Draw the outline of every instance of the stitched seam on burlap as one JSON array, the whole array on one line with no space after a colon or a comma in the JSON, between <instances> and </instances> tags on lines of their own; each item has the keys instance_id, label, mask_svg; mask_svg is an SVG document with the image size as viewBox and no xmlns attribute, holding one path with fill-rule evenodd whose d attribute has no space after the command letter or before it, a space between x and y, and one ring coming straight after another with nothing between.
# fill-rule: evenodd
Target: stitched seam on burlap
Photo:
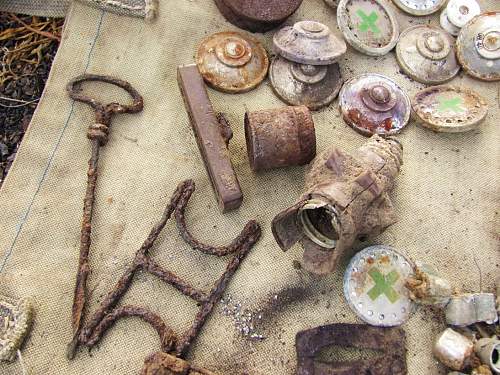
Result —
<instances>
[{"instance_id":1,"label":"stitched seam on burlap","mask_svg":"<svg viewBox=\"0 0 500 375\"><path fill-rule=\"evenodd\" d=\"M16 226L16 234L8 250L5 255L0 268L0 273L2 273L13 251L22 230L31 212L32 207L37 196L40 191L42 186L45 181L61 142L73 114L75 100L72 100L67 118L48 160L47 164L39 181L37 187L21 220ZM95 45L100 33L105 11L101 10L100 18L98 24L95 36L91 44L91 47L87 56L87 60L84 73L86 73L90 64Z\"/></svg>"}]
</instances>

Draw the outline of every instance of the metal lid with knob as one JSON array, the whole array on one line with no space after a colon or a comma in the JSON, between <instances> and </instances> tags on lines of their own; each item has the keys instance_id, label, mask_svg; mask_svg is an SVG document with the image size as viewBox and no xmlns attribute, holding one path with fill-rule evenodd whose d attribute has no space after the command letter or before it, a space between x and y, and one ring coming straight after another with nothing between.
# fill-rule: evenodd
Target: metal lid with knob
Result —
<instances>
[{"instance_id":1,"label":"metal lid with knob","mask_svg":"<svg viewBox=\"0 0 500 375\"><path fill-rule=\"evenodd\" d=\"M476 128L485 118L488 111L488 107L484 99L477 93L469 89L461 87L446 85L440 85L427 88L418 92L415 96L412 102L412 108L423 126L437 132L443 132L454 133L470 131Z\"/></svg>"},{"instance_id":2,"label":"metal lid with knob","mask_svg":"<svg viewBox=\"0 0 500 375\"><path fill-rule=\"evenodd\" d=\"M326 25L315 21L299 21L292 26L286 26L280 30L274 35L273 44L276 53L291 61L303 64L320 65L328 65L336 63L339 58L346 53L346 45L344 41L336 37Z\"/></svg>"},{"instance_id":3,"label":"metal lid with knob","mask_svg":"<svg viewBox=\"0 0 500 375\"><path fill-rule=\"evenodd\" d=\"M500 12L488 12L475 17L467 24L462 28L456 42L457 50L457 57L460 64L468 74L476 78L487 81L496 81L500 80Z\"/></svg>"},{"instance_id":4,"label":"metal lid with knob","mask_svg":"<svg viewBox=\"0 0 500 375\"><path fill-rule=\"evenodd\" d=\"M397 42L399 35L399 26L393 11L386 4L379 0L341 0L337 10L337 20L339 27L348 43L357 50L365 54L373 56L380 56L386 54L393 49Z\"/></svg>"},{"instance_id":5,"label":"metal lid with knob","mask_svg":"<svg viewBox=\"0 0 500 375\"><path fill-rule=\"evenodd\" d=\"M392 0L400 9L409 14L417 16L421 16L428 15L434 13L438 11L443 7L447 0Z\"/></svg>"},{"instance_id":6,"label":"metal lid with knob","mask_svg":"<svg viewBox=\"0 0 500 375\"><path fill-rule=\"evenodd\" d=\"M409 97L397 84L388 77L378 74L364 74L353 78L346 82L341 90L339 97L339 104L343 117L347 124L362 135L369 136L376 134L383 136L393 135L398 133L408 124L411 110Z\"/></svg>"},{"instance_id":7,"label":"metal lid with knob","mask_svg":"<svg viewBox=\"0 0 500 375\"><path fill-rule=\"evenodd\" d=\"M397 326L406 322L416 306L409 297L409 292L405 285L405 281L413 272L413 264L390 246L377 245L365 248L354 256L347 267L344 277L344 295L351 309L366 323L377 326Z\"/></svg>"},{"instance_id":8,"label":"metal lid with knob","mask_svg":"<svg viewBox=\"0 0 500 375\"><path fill-rule=\"evenodd\" d=\"M278 97L288 104L295 105L304 105L312 110L316 110L328 105L335 99L339 92L343 82L338 64L334 64L326 66L320 66L295 63L288 60L278 55L272 62L270 67L269 76L273 89Z\"/></svg>"},{"instance_id":9,"label":"metal lid with knob","mask_svg":"<svg viewBox=\"0 0 500 375\"><path fill-rule=\"evenodd\" d=\"M406 29L401 35L396 48L396 55L398 63L407 75L419 82L427 84L439 84L451 80L458 72L460 68L455 56L454 41L452 37L442 30L436 27L425 25L418 25Z\"/></svg>"},{"instance_id":10,"label":"metal lid with knob","mask_svg":"<svg viewBox=\"0 0 500 375\"><path fill-rule=\"evenodd\" d=\"M202 41L197 51L196 60L199 70L205 81L214 88L220 91L232 93L246 92L254 88L263 81L268 71L269 62L266 51L256 39L238 32L222 32L211 35Z\"/></svg>"}]
</instances>

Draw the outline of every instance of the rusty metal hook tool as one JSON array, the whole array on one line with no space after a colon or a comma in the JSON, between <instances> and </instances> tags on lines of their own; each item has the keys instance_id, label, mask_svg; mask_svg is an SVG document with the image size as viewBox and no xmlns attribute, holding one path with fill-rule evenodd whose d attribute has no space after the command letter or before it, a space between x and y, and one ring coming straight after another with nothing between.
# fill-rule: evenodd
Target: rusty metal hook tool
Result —
<instances>
[{"instance_id":1,"label":"rusty metal hook tool","mask_svg":"<svg viewBox=\"0 0 500 375\"><path fill-rule=\"evenodd\" d=\"M89 105L95 110L95 123L89 126L87 136L91 141L92 150L87 176L87 187L85 196L81 232L79 262L76 281L72 313L73 345L70 345L70 352L74 352L75 346L81 329L86 299L86 284L89 273L88 259L91 242L91 224L98 170L98 164L100 148L107 143L112 118L114 114L127 113L136 113L143 110L143 98L128 82L108 76L85 74L75 78L68 83L67 90L71 98ZM124 105L116 103L103 104L82 93L81 84L88 81L96 81L108 83L119 87L128 92L133 100L132 104Z\"/></svg>"}]
</instances>

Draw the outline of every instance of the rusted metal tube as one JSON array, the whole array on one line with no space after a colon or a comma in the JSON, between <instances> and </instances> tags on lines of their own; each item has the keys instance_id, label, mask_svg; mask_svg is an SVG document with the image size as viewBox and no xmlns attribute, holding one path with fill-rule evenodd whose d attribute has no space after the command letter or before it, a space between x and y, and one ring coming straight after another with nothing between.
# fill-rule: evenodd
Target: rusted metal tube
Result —
<instances>
[{"instance_id":1,"label":"rusted metal tube","mask_svg":"<svg viewBox=\"0 0 500 375\"><path fill-rule=\"evenodd\" d=\"M248 157L252 170L256 171L273 168L307 164L316 156L316 141L314 123L309 109L305 106L295 106L276 109L247 112L245 116L245 133Z\"/></svg>"}]
</instances>

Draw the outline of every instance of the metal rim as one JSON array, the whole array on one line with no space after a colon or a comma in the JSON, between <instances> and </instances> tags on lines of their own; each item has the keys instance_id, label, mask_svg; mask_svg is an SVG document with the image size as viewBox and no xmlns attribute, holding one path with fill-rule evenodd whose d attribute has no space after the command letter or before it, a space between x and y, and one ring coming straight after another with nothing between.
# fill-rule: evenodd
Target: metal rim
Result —
<instances>
[{"instance_id":1,"label":"metal rim","mask_svg":"<svg viewBox=\"0 0 500 375\"><path fill-rule=\"evenodd\" d=\"M446 0L439 0L437 4L427 9L417 9L411 8L406 5L400 0L393 0L396 6L397 6L402 10L407 13L416 16L422 16L429 15L435 13L441 9L444 5L446 2Z\"/></svg>"},{"instance_id":2,"label":"metal rim","mask_svg":"<svg viewBox=\"0 0 500 375\"><path fill-rule=\"evenodd\" d=\"M300 208L297 214L304 233L308 238L316 244L324 248L334 250L338 241L339 240L332 239L323 234L311 221L307 212L321 208L325 208L330 215L332 227L339 234L340 223L338 219L338 214L335 208L330 204L318 199L310 199Z\"/></svg>"}]
</instances>

